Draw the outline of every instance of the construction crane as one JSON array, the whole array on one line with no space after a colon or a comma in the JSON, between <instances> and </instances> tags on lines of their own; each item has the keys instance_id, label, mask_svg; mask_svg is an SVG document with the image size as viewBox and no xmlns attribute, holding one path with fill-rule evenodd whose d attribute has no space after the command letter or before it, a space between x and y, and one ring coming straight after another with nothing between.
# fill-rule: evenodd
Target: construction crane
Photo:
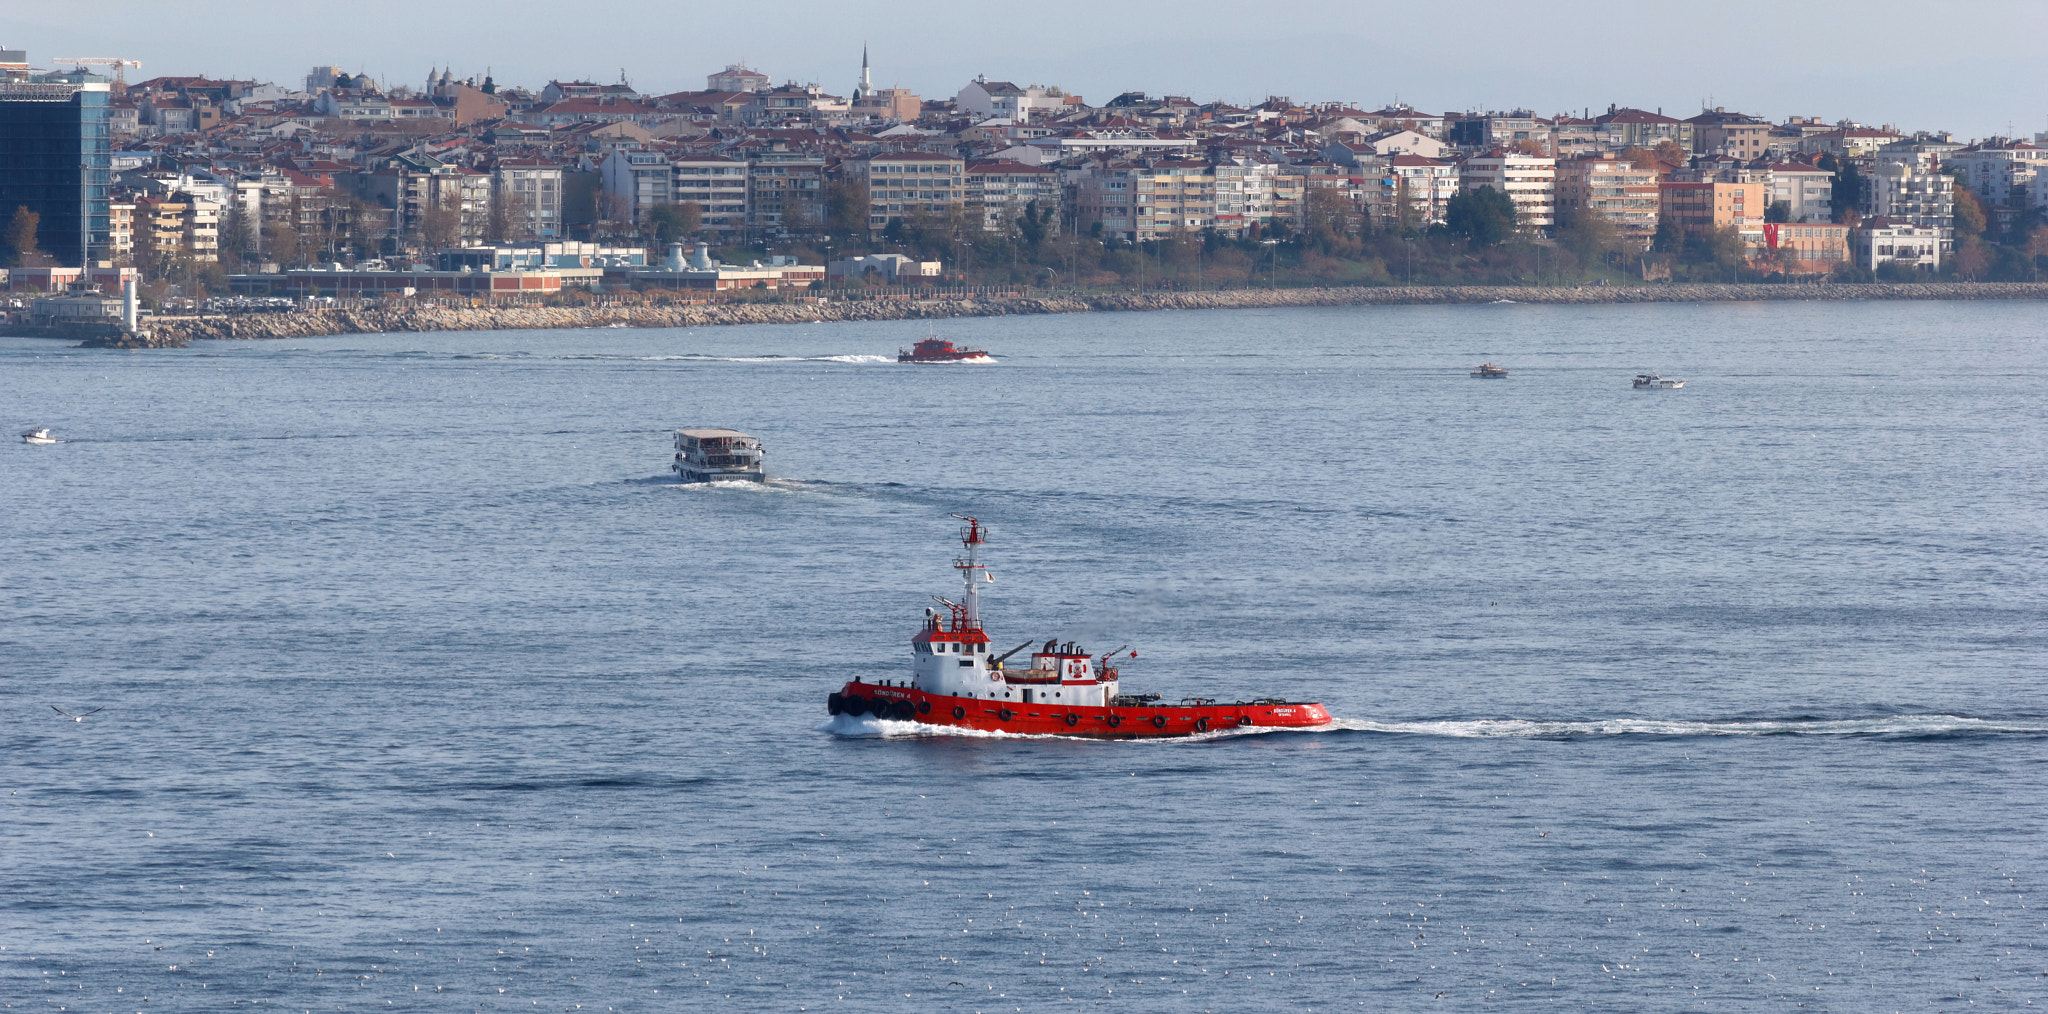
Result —
<instances>
[{"instance_id":1,"label":"construction crane","mask_svg":"<svg viewBox=\"0 0 2048 1014\"><path fill-rule=\"evenodd\" d=\"M125 87L125 68L130 67L140 69L142 65L141 61L118 58L52 58L52 65L68 64L80 69L90 66L110 66L114 68L113 78L117 86Z\"/></svg>"}]
</instances>

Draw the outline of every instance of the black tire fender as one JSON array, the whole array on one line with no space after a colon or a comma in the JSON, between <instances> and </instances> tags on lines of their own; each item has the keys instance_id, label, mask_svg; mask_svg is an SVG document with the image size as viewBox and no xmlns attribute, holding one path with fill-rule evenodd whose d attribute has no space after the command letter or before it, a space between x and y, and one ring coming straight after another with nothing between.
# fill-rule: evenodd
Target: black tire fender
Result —
<instances>
[{"instance_id":1,"label":"black tire fender","mask_svg":"<svg viewBox=\"0 0 2048 1014\"><path fill-rule=\"evenodd\" d=\"M916 708L917 712L921 715L926 715L930 714L932 710L932 704L928 701L918 701Z\"/></svg>"},{"instance_id":2,"label":"black tire fender","mask_svg":"<svg viewBox=\"0 0 2048 1014\"><path fill-rule=\"evenodd\" d=\"M1251 715L1240 715L1236 724L1240 727L1250 727L1255 723Z\"/></svg>"},{"instance_id":3,"label":"black tire fender","mask_svg":"<svg viewBox=\"0 0 2048 1014\"><path fill-rule=\"evenodd\" d=\"M1069 727L1074 727L1080 722L1080 716L1076 713L1069 712L1064 717L1064 722Z\"/></svg>"},{"instance_id":4,"label":"black tire fender","mask_svg":"<svg viewBox=\"0 0 2048 1014\"><path fill-rule=\"evenodd\" d=\"M1157 729L1163 729L1167 723L1167 718L1163 715L1154 715L1151 720L1151 724Z\"/></svg>"},{"instance_id":5,"label":"black tire fender","mask_svg":"<svg viewBox=\"0 0 2048 1014\"><path fill-rule=\"evenodd\" d=\"M857 694L845 698L842 705L844 713L858 717L867 713L869 701L865 698Z\"/></svg>"},{"instance_id":6,"label":"black tire fender","mask_svg":"<svg viewBox=\"0 0 2048 1014\"><path fill-rule=\"evenodd\" d=\"M827 706L828 714L835 716L841 714L844 709L844 697L841 693L833 692L828 697Z\"/></svg>"},{"instance_id":7,"label":"black tire fender","mask_svg":"<svg viewBox=\"0 0 2048 1014\"><path fill-rule=\"evenodd\" d=\"M915 706L909 702L899 700L892 705L889 710L890 717L900 720L909 720L914 718L917 713Z\"/></svg>"},{"instance_id":8,"label":"black tire fender","mask_svg":"<svg viewBox=\"0 0 2048 1014\"><path fill-rule=\"evenodd\" d=\"M966 716L966 708L959 706L952 707L952 717L956 720L963 720Z\"/></svg>"},{"instance_id":9,"label":"black tire fender","mask_svg":"<svg viewBox=\"0 0 2048 1014\"><path fill-rule=\"evenodd\" d=\"M1121 715L1112 713L1106 717L1105 721L1111 728L1115 728L1119 727L1123 719Z\"/></svg>"},{"instance_id":10,"label":"black tire fender","mask_svg":"<svg viewBox=\"0 0 2048 1014\"><path fill-rule=\"evenodd\" d=\"M1197 718L1195 725L1195 731L1198 733L1204 733L1208 731L1209 721L1207 717Z\"/></svg>"},{"instance_id":11,"label":"black tire fender","mask_svg":"<svg viewBox=\"0 0 2048 1014\"><path fill-rule=\"evenodd\" d=\"M1014 716L1014 712L1007 708L1000 708L997 713L997 717L1004 722L1009 722Z\"/></svg>"}]
</instances>

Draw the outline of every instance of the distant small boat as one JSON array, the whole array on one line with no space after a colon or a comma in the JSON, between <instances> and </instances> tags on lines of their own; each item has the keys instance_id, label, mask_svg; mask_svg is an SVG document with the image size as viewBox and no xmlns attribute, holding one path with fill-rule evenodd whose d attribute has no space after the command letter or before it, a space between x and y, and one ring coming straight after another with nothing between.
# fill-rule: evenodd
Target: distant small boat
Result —
<instances>
[{"instance_id":1,"label":"distant small boat","mask_svg":"<svg viewBox=\"0 0 2048 1014\"><path fill-rule=\"evenodd\" d=\"M1478 378L1495 379L1508 377L1508 373L1506 369L1498 367L1490 363L1484 363L1476 370L1470 373L1471 377Z\"/></svg>"},{"instance_id":2,"label":"distant small boat","mask_svg":"<svg viewBox=\"0 0 2048 1014\"><path fill-rule=\"evenodd\" d=\"M933 333L915 343L914 348L900 350L898 362L906 363L994 362L987 351L980 349L959 348L949 341L938 337Z\"/></svg>"},{"instance_id":3,"label":"distant small boat","mask_svg":"<svg viewBox=\"0 0 2048 1014\"><path fill-rule=\"evenodd\" d=\"M1664 378L1654 373L1638 374L1633 381L1633 387L1639 389L1675 389L1682 388L1686 381L1682 378Z\"/></svg>"},{"instance_id":4,"label":"distant small boat","mask_svg":"<svg viewBox=\"0 0 2048 1014\"><path fill-rule=\"evenodd\" d=\"M61 442L50 435L50 429L38 427L22 434L23 442L30 444L53 444Z\"/></svg>"}]
</instances>

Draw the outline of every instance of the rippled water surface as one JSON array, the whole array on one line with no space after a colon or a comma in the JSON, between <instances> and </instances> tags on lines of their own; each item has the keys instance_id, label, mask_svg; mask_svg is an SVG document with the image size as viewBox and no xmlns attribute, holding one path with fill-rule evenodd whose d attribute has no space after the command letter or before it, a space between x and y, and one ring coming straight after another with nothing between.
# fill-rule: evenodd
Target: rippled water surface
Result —
<instances>
[{"instance_id":1,"label":"rippled water surface","mask_svg":"<svg viewBox=\"0 0 2048 1014\"><path fill-rule=\"evenodd\" d=\"M30 1010L1052 1010L1490 1009L1951 1011L2048 1005L2047 717L2046 315L2038 303L1563 307L1506 306L1120 314L951 321L943 333L991 349L996 365L913 368L892 361L924 324L353 336L125 354L0 338L0 421L52 427L66 444L0 448L0 1003ZM1138 648L1126 685L1180 695L1321 699L1339 719L1333 729L1144 744L944 734L824 715L824 695L852 674L899 678L927 596L952 592L955 511L991 525L988 625L1000 646L1049 637ZM669 428L732 425L764 439L775 483L683 488L665 480ZM1689 378L1683 391L1632 391L1640 370ZM1506 381L1465 376L1482 359L1510 368Z\"/></svg>"}]
</instances>

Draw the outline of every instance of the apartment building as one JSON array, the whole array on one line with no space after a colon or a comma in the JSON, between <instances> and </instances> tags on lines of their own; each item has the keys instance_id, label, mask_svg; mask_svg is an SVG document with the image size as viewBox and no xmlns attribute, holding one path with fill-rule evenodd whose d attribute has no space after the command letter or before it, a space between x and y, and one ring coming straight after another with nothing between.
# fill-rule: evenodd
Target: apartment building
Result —
<instances>
[{"instance_id":1,"label":"apartment building","mask_svg":"<svg viewBox=\"0 0 2048 1014\"><path fill-rule=\"evenodd\" d=\"M1056 171L1052 168L1005 160L968 162L965 174L965 204L970 216L985 232L1008 233L1015 222L1035 203L1043 214L1053 215L1053 221L1064 221L1060 206L1062 191Z\"/></svg>"},{"instance_id":2,"label":"apartment building","mask_svg":"<svg viewBox=\"0 0 2048 1014\"><path fill-rule=\"evenodd\" d=\"M1738 183L1711 181L1707 182L1665 182L1658 185L1660 221L1671 223L1689 233L1711 232L1732 226L1744 232L1756 231L1759 236L1766 205L1768 185L1756 182Z\"/></svg>"},{"instance_id":3,"label":"apartment building","mask_svg":"<svg viewBox=\"0 0 2048 1014\"><path fill-rule=\"evenodd\" d=\"M1884 218L1893 222L1937 229L1943 234L1945 245L1952 236L1954 205L1954 178L1913 163L1885 162L1875 166L1868 179L1864 215L1870 218Z\"/></svg>"},{"instance_id":4,"label":"apartment building","mask_svg":"<svg viewBox=\"0 0 2048 1014\"><path fill-rule=\"evenodd\" d=\"M1849 260L1851 255L1849 242L1851 230L1848 225L1807 223L1787 224L1767 223L1762 226L1764 250L1787 270L1796 273L1813 273L1831 271L1835 265Z\"/></svg>"},{"instance_id":5,"label":"apartment building","mask_svg":"<svg viewBox=\"0 0 2048 1014\"><path fill-rule=\"evenodd\" d=\"M998 117L1024 123L1035 116L1060 112L1064 105L1064 97L1056 90L1034 85L1020 87L1012 83L1000 81L992 82L979 76L955 95L955 106L961 113L983 117Z\"/></svg>"},{"instance_id":6,"label":"apartment building","mask_svg":"<svg viewBox=\"0 0 2048 1014\"><path fill-rule=\"evenodd\" d=\"M1594 118L1594 122L1610 143L1622 146L1652 148L1665 141L1669 141L1688 151L1693 150L1694 125L1689 122L1666 116L1661 113L1632 108L1620 108L1610 105L1608 113Z\"/></svg>"},{"instance_id":7,"label":"apartment building","mask_svg":"<svg viewBox=\"0 0 2048 1014\"><path fill-rule=\"evenodd\" d=\"M219 259L220 204L211 200L187 197L180 199L141 197L136 200L131 221L134 255L140 261L160 266L183 259L199 262L213 262Z\"/></svg>"},{"instance_id":8,"label":"apartment building","mask_svg":"<svg viewBox=\"0 0 2048 1014\"><path fill-rule=\"evenodd\" d=\"M822 198L825 164L823 157L784 151L767 152L752 160L748 176L749 192L748 206L751 226L755 231L765 233L781 231L795 225L816 230L825 219Z\"/></svg>"},{"instance_id":9,"label":"apartment building","mask_svg":"<svg viewBox=\"0 0 2048 1014\"><path fill-rule=\"evenodd\" d=\"M1215 223L1215 178L1208 163L1195 160L1154 160L1137 169L1132 176L1135 213L1134 233L1139 241L1166 239L1177 230L1198 231L1209 228Z\"/></svg>"},{"instance_id":10,"label":"apartment building","mask_svg":"<svg viewBox=\"0 0 2048 1014\"><path fill-rule=\"evenodd\" d=\"M1578 214L1594 214L1612 223L1624 240L1644 246L1655 233L1661 203L1656 173L1617 159L1588 157L1561 161L1557 167L1557 208L1560 221L1566 221Z\"/></svg>"},{"instance_id":11,"label":"apartment building","mask_svg":"<svg viewBox=\"0 0 2048 1014\"><path fill-rule=\"evenodd\" d=\"M694 202L700 207L700 230L722 244L733 239L749 227L749 167L746 162L718 155L678 155L670 159L673 172L672 200L677 203Z\"/></svg>"},{"instance_id":12,"label":"apartment building","mask_svg":"<svg viewBox=\"0 0 2048 1014\"><path fill-rule=\"evenodd\" d=\"M391 210L391 227L400 235L427 246L471 246L483 243L489 231L493 183L493 175L463 166L448 165L424 156L405 155L392 158L367 171L335 174L336 185L363 199Z\"/></svg>"},{"instance_id":13,"label":"apartment building","mask_svg":"<svg viewBox=\"0 0 2048 1014\"><path fill-rule=\"evenodd\" d=\"M1885 264L1899 264L1929 273L1938 271L1947 245L1940 229L1895 222L1879 218L1869 220L1855 230L1851 241L1856 259L1861 266L1874 270Z\"/></svg>"},{"instance_id":14,"label":"apartment building","mask_svg":"<svg viewBox=\"0 0 2048 1014\"><path fill-rule=\"evenodd\" d=\"M1282 193L1291 194L1297 204L1299 199L1299 178L1283 173L1285 167L1269 157L1240 156L1217 163L1212 169L1215 187L1214 204L1215 227L1226 235L1238 236L1254 225L1267 226L1273 222L1280 206Z\"/></svg>"},{"instance_id":15,"label":"apartment building","mask_svg":"<svg viewBox=\"0 0 2048 1014\"><path fill-rule=\"evenodd\" d=\"M1069 196L1073 232L1082 235L1094 235L1128 241L1135 240L1135 168L1130 162L1096 163L1067 173L1065 188Z\"/></svg>"},{"instance_id":16,"label":"apartment building","mask_svg":"<svg viewBox=\"0 0 2048 1014\"><path fill-rule=\"evenodd\" d=\"M1391 180L1395 199L1387 217L1394 223L1416 228L1442 224L1449 200L1459 192L1458 167L1448 162L1412 154L1397 154L1383 160L1385 171Z\"/></svg>"},{"instance_id":17,"label":"apartment building","mask_svg":"<svg viewBox=\"0 0 2048 1014\"><path fill-rule=\"evenodd\" d=\"M1959 150L1949 156L1950 162L1962 169L1962 177L1978 196L1994 204L2005 205L2021 203L2024 193L2040 169L2048 166L2048 149L2025 142L1996 139Z\"/></svg>"},{"instance_id":18,"label":"apartment building","mask_svg":"<svg viewBox=\"0 0 2048 1014\"><path fill-rule=\"evenodd\" d=\"M599 168L604 196L609 205L605 216L638 223L654 206L674 203L674 168L665 154L650 151L616 150L606 157Z\"/></svg>"},{"instance_id":19,"label":"apartment building","mask_svg":"<svg viewBox=\"0 0 2048 1014\"><path fill-rule=\"evenodd\" d=\"M869 223L871 230L882 230L891 222L916 213L941 215L961 206L965 197L965 161L957 157L933 153L907 152L882 153L846 161L841 165L849 177L865 184L869 193Z\"/></svg>"},{"instance_id":20,"label":"apartment building","mask_svg":"<svg viewBox=\"0 0 2048 1014\"><path fill-rule=\"evenodd\" d=\"M136 204L131 201L113 200L109 205L108 251L114 258L129 258L134 254L134 231Z\"/></svg>"},{"instance_id":21,"label":"apartment building","mask_svg":"<svg viewBox=\"0 0 2048 1014\"><path fill-rule=\"evenodd\" d=\"M1556 223L1556 159L1518 154L1497 149L1488 153L1467 158L1458 168L1460 190L1469 192L1486 185L1507 195L1515 207L1517 227L1525 231L1547 233Z\"/></svg>"},{"instance_id":22,"label":"apartment building","mask_svg":"<svg viewBox=\"0 0 2048 1014\"><path fill-rule=\"evenodd\" d=\"M1765 157L1770 147L1773 125L1757 117L1717 107L1685 120L1692 128L1692 150L1695 154L1724 155L1746 162Z\"/></svg>"},{"instance_id":23,"label":"apartment building","mask_svg":"<svg viewBox=\"0 0 2048 1014\"><path fill-rule=\"evenodd\" d=\"M1844 125L1834 129L1802 136L1797 142L1798 151L1809 155L1830 154L1838 158L1869 156L1884 146L1899 141L1902 136L1896 130L1864 127L1856 125Z\"/></svg>"},{"instance_id":24,"label":"apartment building","mask_svg":"<svg viewBox=\"0 0 2048 1014\"><path fill-rule=\"evenodd\" d=\"M493 197L498 203L493 215L504 232L501 241L559 239L562 233L563 187L563 167L547 158L500 158L491 171Z\"/></svg>"},{"instance_id":25,"label":"apartment building","mask_svg":"<svg viewBox=\"0 0 2048 1014\"><path fill-rule=\"evenodd\" d=\"M1804 162L1767 163L1764 170L1769 176L1769 203L1785 203L1788 207L1788 221L1794 223L1810 223L1829 222L1833 219L1832 195L1833 173Z\"/></svg>"}]
</instances>

